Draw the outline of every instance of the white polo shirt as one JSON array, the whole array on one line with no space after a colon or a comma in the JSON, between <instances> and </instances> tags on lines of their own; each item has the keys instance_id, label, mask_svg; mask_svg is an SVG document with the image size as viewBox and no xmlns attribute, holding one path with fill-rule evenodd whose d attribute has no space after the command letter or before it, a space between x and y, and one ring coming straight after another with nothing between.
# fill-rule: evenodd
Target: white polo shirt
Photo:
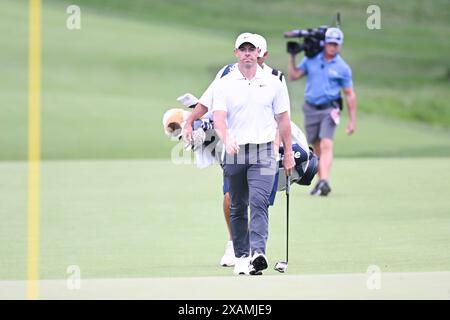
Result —
<instances>
[{"instance_id":1,"label":"white polo shirt","mask_svg":"<svg viewBox=\"0 0 450 320\"><path fill-rule=\"evenodd\" d=\"M216 76L214 80L202 95L199 100L200 103L209 109L205 116L206 117L212 120L212 113L211 108L213 104L213 92L216 81L220 79L228 65L227 65L220 69ZM281 81L283 86L283 90L286 98L288 102L289 107L288 111L290 115L290 103L288 91L284 76ZM279 77L272 74L272 68L264 63L264 67L262 70L273 77L279 79ZM237 68L237 63L230 67L230 72L226 76L232 72L233 70Z\"/></svg>"},{"instance_id":2,"label":"white polo shirt","mask_svg":"<svg viewBox=\"0 0 450 320\"><path fill-rule=\"evenodd\" d=\"M214 87L217 81L217 80L221 79L222 75L224 71L228 66L229 65L226 65L218 71L214 80L213 81L202 95L199 100L199 102L203 105L208 108L208 112L206 113L204 117L208 117L211 121L213 117L212 111L213 99L213 95ZM237 64L235 64L231 66L230 73L237 67Z\"/></svg>"},{"instance_id":3,"label":"white polo shirt","mask_svg":"<svg viewBox=\"0 0 450 320\"><path fill-rule=\"evenodd\" d=\"M249 143L256 144L271 142L275 139L277 127L275 115L289 111L289 100L286 98L281 81L276 77L264 71L261 67L257 66L256 76L248 81L236 66L227 76L214 81L212 112L221 110L227 112L227 125L229 135L234 138L237 144L241 145Z\"/></svg>"}]
</instances>

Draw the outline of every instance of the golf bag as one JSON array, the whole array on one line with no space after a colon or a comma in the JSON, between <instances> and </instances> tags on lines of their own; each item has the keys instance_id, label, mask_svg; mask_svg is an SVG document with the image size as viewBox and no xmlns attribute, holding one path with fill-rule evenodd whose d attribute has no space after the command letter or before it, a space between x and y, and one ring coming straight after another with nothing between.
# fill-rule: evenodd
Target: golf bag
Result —
<instances>
[{"instance_id":1,"label":"golf bag","mask_svg":"<svg viewBox=\"0 0 450 320\"><path fill-rule=\"evenodd\" d=\"M318 157L313 151L311 147L307 150L305 150L297 144L293 144L292 147L294 156L295 164L295 169L290 179L291 183L296 183L300 185L310 185L312 181L318 170ZM280 157L279 166L279 170L276 177L278 186L277 190L280 191L285 190L286 186L286 177L283 166L282 161L284 157L284 148L280 145L279 152Z\"/></svg>"}]
</instances>

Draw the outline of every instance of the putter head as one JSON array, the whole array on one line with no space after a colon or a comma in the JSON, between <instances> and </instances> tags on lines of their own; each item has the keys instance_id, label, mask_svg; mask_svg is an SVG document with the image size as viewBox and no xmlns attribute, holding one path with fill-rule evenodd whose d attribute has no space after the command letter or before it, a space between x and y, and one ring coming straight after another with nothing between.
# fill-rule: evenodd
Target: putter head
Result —
<instances>
[{"instance_id":1,"label":"putter head","mask_svg":"<svg viewBox=\"0 0 450 320\"><path fill-rule=\"evenodd\" d=\"M283 261L279 261L279 263L278 261L274 267L275 270L281 273L284 273L286 270L288 266L288 263Z\"/></svg>"}]
</instances>

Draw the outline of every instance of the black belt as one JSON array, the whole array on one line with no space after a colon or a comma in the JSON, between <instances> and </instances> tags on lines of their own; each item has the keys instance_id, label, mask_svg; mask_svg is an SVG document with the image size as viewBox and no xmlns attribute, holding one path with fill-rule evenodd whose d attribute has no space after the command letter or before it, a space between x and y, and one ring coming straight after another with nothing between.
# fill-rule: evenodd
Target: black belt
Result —
<instances>
[{"instance_id":1,"label":"black belt","mask_svg":"<svg viewBox=\"0 0 450 320\"><path fill-rule=\"evenodd\" d=\"M268 143L252 144L248 143L248 144L239 145L242 151L243 149L244 151L244 155L245 159L243 164L249 164L249 158L250 146L256 147L257 155L257 161L259 161L259 150L261 146L266 146L268 151L267 153L268 155L272 155L274 151L272 147L272 142L266 142ZM233 163L237 163L237 158L238 154L231 155L227 154L226 153L225 158L229 157L233 157ZM220 165L223 167L224 162ZM226 162L228 160L225 160L225 164ZM238 152L241 153L241 151Z\"/></svg>"},{"instance_id":2,"label":"black belt","mask_svg":"<svg viewBox=\"0 0 450 320\"><path fill-rule=\"evenodd\" d=\"M249 147L250 145L259 146L266 146L270 147L272 144L271 140L270 142L263 143L257 144L252 144L250 143L242 145L240 146Z\"/></svg>"},{"instance_id":3,"label":"black belt","mask_svg":"<svg viewBox=\"0 0 450 320\"><path fill-rule=\"evenodd\" d=\"M322 110L330 108L339 107L339 99L335 99L337 100L333 100L324 104L318 104L320 105L313 104L307 101L305 102L309 105L316 109L321 110Z\"/></svg>"}]
</instances>

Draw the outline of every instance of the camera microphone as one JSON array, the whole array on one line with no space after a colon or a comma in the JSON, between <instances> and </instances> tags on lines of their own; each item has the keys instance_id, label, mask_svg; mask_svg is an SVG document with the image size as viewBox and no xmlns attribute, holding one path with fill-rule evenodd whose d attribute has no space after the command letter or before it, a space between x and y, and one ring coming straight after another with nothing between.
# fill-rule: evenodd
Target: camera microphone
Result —
<instances>
[{"instance_id":1,"label":"camera microphone","mask_svg":"<svg viewBox=\"0 0 450 320\"><path fill-rule=\"evenodd\" d=\"M297 29L296 30L288 31L289 32L284 32L284 37L286 38L303 37L304 37L310 34L311 33L307 30Z\"/></svg>"},{"instance_id":2,"label":"camera microphone","mask_svg":"<svg viewBox=\"0 0 450 320\"><path fill-rule=\"evenodd\" d=\"M299 32L296 30L292 30L294 31L290 31L286 32L283 34L285 38L297 37L299 36Z\"/></svg>"}]
</instances>

